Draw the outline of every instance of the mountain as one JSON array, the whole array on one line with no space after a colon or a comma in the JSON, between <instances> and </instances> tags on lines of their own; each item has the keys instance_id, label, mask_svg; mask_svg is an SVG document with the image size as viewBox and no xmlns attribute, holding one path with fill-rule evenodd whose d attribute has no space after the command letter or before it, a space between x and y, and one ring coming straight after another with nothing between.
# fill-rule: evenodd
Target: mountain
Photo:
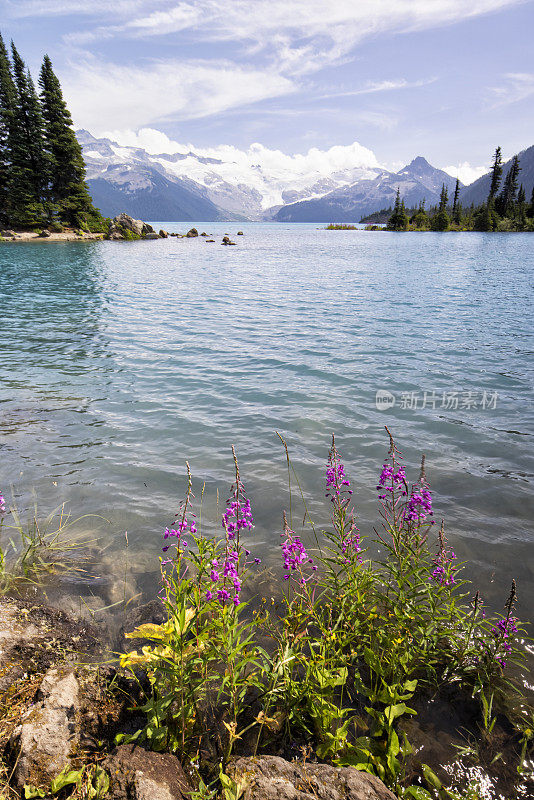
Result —
<instances>
[{"instance_id":1,"label":"mountain","mask_svg":"<svg viewBox=\"0 0 534 800\"><path fill-rule=\"evenodd\" d=\"M484 175L462 190L460 194L460 199L464 207L470 206L472 203L476 206L485 202L488 196L491 182L491 171ZM518 182L523 184L526 193L527 201L529 201L534 183L534 145L518 153L520 169ZM502 181L503 181L511 165L511 159L503 165L503 170Z\"/></svg>"},{"instance_id":2,"label":"mountain","mask_svg":"<svg viewBox=\"0 0 534 800\"><path fill-rule=\"evenodd\" d=\"M304 157L291 157L253 144L246 152L230 147L219 148L222 158L208 157L189 147L180 152L152 154L138 147L124 147L106 138L96 138L85 130L79 130L76 135L82 146L87 170L87 179L95 204L107 216L124 210L128 213L150 219L210 220L225 219L256 219L271 218L273 211L289 203L321 196L341 186L349 185L358 180L373 178L382 171L379 167L366 165L374 160L373 154L356 144L343 149L342 166L336 167L335 152L330 163L313 150Z\"/></svg>"},{"instance_id":3,"label":"mountain","mask_svg":"<svg viewBox=\"0 0 534 800\"><path fill-rule=\"evenodd\" d=\"M425 198L427 207L438 203L442 185L445 184L450 194L454 191L455 179L443 171L433 167L423 157L418 156L408 165L395 174L382 169L373 180L360 180L350 185L335 189L318 198L285 205L274 213L273 218L278 221L291 222L358 222L361 217L394 204L396 192L398 187L407 207L415 206Z\"/></svg>"}]
</instances>

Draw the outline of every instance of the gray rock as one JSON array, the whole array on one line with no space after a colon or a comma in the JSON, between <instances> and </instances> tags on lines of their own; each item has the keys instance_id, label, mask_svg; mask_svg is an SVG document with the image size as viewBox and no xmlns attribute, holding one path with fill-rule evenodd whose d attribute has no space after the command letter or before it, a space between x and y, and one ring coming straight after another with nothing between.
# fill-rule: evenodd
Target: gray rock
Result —
<instances>
[{"instance_id":1,"label":"gray rock","mask_svg":"<svg viewBox=\"0 0 534 800\"><path fill-rule=\"evenodd\" d=\"M121 745L106 760L103 765L110 776L110 789L106 797L110 800L183 800L190 797L192 787L187 778L179 761L175 756L147 751L134 745Z\"/></svg>"},{"instance_id":2,"label":"gray rock","mask_svg":"<svg viewBox=\"0 0 534 800\"><path fill-rule=\"evenodd\" d=\"M160 239L160 235L155 232L149 232L143 236L143 239L150 240Z\"/></svg>"},{"instance_id":3,"label":"gray rock","mask_svg":"<svg viewBox=\"0 0 534 800\"><path fill-rule=\"evenodd\" d=\"M113 228L124 228L139 236L142 236L144 223L140 220L136 220L124 212L114 217L111 224Z\"/></svg>"},{"instance_id":4,"label":"gray rock","mask_svg":"<svg viewBox=\"0 0 534 800\"><path fill-rule=\"evenodd\" d=\"M222 245L227 245L225 246L234 245L237 243L231 241L228 235L225 235L222 240Z\"/></svg>"},{"instance_id":5,"label":"gray rock","mask_svg":"<svg viewBox=\"0 0 534 800\"><path fill-rule=\"evenodd\" d=\"M50 231L49 231L45 229L39 233L39 237L42 238L49 238L51 235Z\"/></svg>"},{"instance_id":6,"label":"gray rock","mask_svg":"<svg viewBox=\"0 0 534 800\"><path fill-rule=\"evenodd\" d=\"M295 762L288 762L276 756L261 756L256 758L250 757L237 759L228 766L226 772L239 785L242 791L241 800L396 800L395 796L378 778L350 767L338 768L323 764Z\"/></svg>"},{"instance_id":7,"label":"gray rock","mask_svg":"<svg viewBox=\"0 0 534 800\"><path fill-rule=\"evenodd\" d=\"M168 238L169 234L165 231L162 229L160 229L159 233L159 237L162 238Z\"/></svg>"},{"instance_id":8,"label":"gray rock","mask_svg":"<svg viewBox=\"0 0 534 800\"><path fill-rule=\"evenodd\" d=\"M198 237L198 232L196 228L193 228L189 230L186 235L186 238L193 238Z\"/></svg>"},{"instance_id":9,"label":"gray rock","mask_svg":"<svg viewBox=\"0 0 534 800\"><path fill-rule=\"evenodd\" d=\"M40 686L37 703L29 709L22 723L11 738L11 746L20 750L14 776L16 785L20 787L25 783L36 785L48 784L54 778L69 764L70 756L77 741L75 715L79 702L79 686L73 671L50 668L46 674Z\"/></svg>"}]
</instances>

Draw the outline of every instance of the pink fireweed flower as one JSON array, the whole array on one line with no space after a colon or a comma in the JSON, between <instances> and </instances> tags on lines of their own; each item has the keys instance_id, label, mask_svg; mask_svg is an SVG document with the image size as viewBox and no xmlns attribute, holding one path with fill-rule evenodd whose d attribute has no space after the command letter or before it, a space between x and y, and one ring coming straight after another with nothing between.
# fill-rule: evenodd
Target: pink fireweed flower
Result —
<instances>
[{"instance_id":1,"label":"pink fireweed flower","mask_svg":"<svg viewBox=\"0 0 534 800\"><path fill-rule=\"evenodd\" d=\"M509 639L518 632L517 621L514 617L509 617L498 621L494 627L492 627L491 632L498 643L498 650L495 659L503 669L506 665L505 656L512 654L512 646Z\"/></svg>"},{"instance_id":2,"label":"pink fireweed flower","mask_svg":"<svg viewBox=\"0 0 534 800\"><path fill-rule=\"evenodd\" d=\"M409 521L420 522L424 522L429 517L433 516L432 507L432 499L428 486L423 486L418 489L416 486L412 487L410 496L405 509L405 519Z\"/></svg>"},{"instance_id":3,"label":"pink fireweed flower","mask_svg":"<svg viewBox=\"0 0 534 800\"><path fill-rule=\"evenodd\" d=\"M379 499L387 499L385 492L391 493L400 491L401 496L407 496L407 491L405 469L402 465L396 469L386 461L384 464L378 481L377 490L383 493L379 495Z\"/></svg>"},{"instance_id":4,"label":"pink fireweed flower","mask_svg":"<svg viewBox=\"0 0 534 800\"><path fill-rule=\"evenodd\" d=\"M4 497L0 491L0 513L5 513L6 507L6 502Z\"/></svg>"},{"instance_id":5,"label":"pink fireweed flower","mask_svg":"<svg viewBox=\"0 0 534 800\"><path fill-rule=\"evenodd\" d=\"M299 574L300 582L303 585L314 576L311 574L305 576L305 570L311 568L312 572L316 571L313 565L313 560L308 554L304 545L297 535L289 527L286 516L283 512L284 530L282 534L283 540L281 544L282 548L283 567L286 572L284 576L284 580L289 580L295 571Z\"/></svg>"},{"instance_id":6,"label":"pink fireweed flower","mask_svg":"<svg viewBox=\"0 0 534 800\"><path fill-rule=\"evenodd\" d=\"M251 510L251 505L249 500L246 498L241 506L236 492L234 494L234 499L230 498L227 502L227 507L222 517L224 529L227 533L229 539L234 539L239 532L244 529L251 529L253 526L253 518Z\"/></svg>"},{"instance_id":7,"label":"pink fireweed flower","mask_svg":"<svg viewBox=\"0 0 534 800\"><path fill-rule=\"evenodd\" d=\"M457 567L452 563L456 559L456 555L452 549L448 548L444 533L444 527L443 522L438 535L439 539L439 550L433 561L433 571L429 580L439 583L440 585L449 586L455 583L454 573ZM475 605L475 613L481 604L478 594L477 595Z\"/></svg>"},{"instance_id":8,"label":"pink fireweed flower","mask_svg":"<svg viewBox=\"0 0 534 800\"><path fill-rule=\"evenodd\" d=\"M332 503L341 502L343 494L352 495L352 491L350 488L350 482L345 473L345 469L336 448L334 435L332 435L332 445L329 454L326 470L326 497L330 497Z\"/></svg>"}]
</instances>

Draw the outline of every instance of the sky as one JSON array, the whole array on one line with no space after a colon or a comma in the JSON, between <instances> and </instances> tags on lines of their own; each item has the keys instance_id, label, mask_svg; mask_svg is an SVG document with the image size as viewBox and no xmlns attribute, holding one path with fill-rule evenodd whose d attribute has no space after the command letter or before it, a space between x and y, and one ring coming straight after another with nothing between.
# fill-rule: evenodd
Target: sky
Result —
<instances>
[{"instance_id":1,"label":"sky","mask_svg":"<svg viewBox=\"0 0 534 800\"><path fill-rule=\"evenodd\" d=\"M534 60L533 56L534 0L293 0L0 0L0 29L6 42L12 37L35 77L44 53L50 54L76 125L98 136L107 135L124 145L140 144L153 153L193 146L214 154L228 146L249 153L259 146L274 160L312 152L319 159L333 152L349 166L356 150L367 163L398 169L419 155L468 183L487 170L495 147L500 145L506 158L534 143Z\"/></svg>"}]
</instances>

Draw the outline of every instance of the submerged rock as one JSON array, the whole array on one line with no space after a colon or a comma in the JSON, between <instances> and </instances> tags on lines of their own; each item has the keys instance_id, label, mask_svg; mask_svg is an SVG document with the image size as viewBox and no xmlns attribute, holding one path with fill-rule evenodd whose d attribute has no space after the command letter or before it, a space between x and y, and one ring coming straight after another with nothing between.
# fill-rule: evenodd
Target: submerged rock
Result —
<instances>
[{"instance_id":1,"label":"submerged rock","mask_svg":"<svg viewBox=\"0 0 534 800\"><path fill-rule=\"evenodd\" d=\"M242 800L312 800L379 800L396 800L395 796L378 778L350 767L338 768L326 764L290 762L275 756L237 758L227 768L226 772L240 787Z\"/></svg>"},{"instance_id":2,"label":"submerged rock","mask_svg":"<svg viewBox=\"0 0 534 800\"><path fill-rule=\"evenodd\" d=\"M238 237L240 234L240 236L244 235L243 231L238 231L237 233Z\"/></svg>"},{"instance_id":3,"label":"submerged rock","mask_svg":"<svg viewBox=\"0 0 534 800\"><path fill-rule=\"evenodd\" d=\"M228 235L225 235L222 240L222 245L227 245L225 246L231 245L235 245L236 243L231 241Z\"/></svg>"}]
</instances>

